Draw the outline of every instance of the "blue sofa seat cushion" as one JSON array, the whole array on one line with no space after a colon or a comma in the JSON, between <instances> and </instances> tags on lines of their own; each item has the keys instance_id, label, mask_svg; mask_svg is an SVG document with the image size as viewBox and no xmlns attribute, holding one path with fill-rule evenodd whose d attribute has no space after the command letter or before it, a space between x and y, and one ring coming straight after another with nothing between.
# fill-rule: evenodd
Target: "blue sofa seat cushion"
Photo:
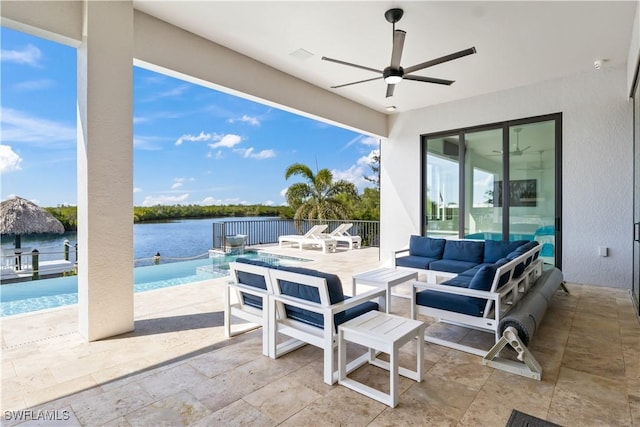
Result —
<instances>
[{"instance_id":1,"label":"blue sofa seat cushion","mask_svg":"<svg viewBox=\"0 0 640 427\"><path fill-rule=\"evenodd\" d=\"M459 275L441 283L442 285L455 286L455 287L468 288L472 278L472 276L467 276Z\"/></svg>"},{"instance_id":2,"label":"blue sofa seat cushion","mask_svg":"<svg viewBox=\"0 0 640 427\"><path fill-rule=\"evenodd\" d=\"M462 240L457 241L455 240L448 240L447 239L442 258L445 260L452 260L468 262L474 264L474 266L483 262L484 254L484 241Z\"/></svg>"},{"instance_id":3,"label":"blue sofa seat cushion","mask_svg":"<svg viewBox=\"0 0 640 427\"><path fill-rule=\"evenodd\" d=\"M405 256L396 258L396 266L424 269L428 269L430 264L430 263L439 259L420 256L409 255Z\"/></svg>"},{"instance_id":4,"label":"blue sofa seat cushion","mask_svg":"<svg viewBox=\"0 0 640 427\"><path fill-rule=\"evenodd\" d=\"M476 266L479 262L472 262L455 260L445 259L434 261L429 264L429 269L432 270L454 273L458 274Z\"/></svg>"},{"instance_id":5,"label":"blue sofa seat cushion","mask_svg":"<svg viewBox=\"0 0 640 427\"><path fill-rule=\"evenodd\" d=\"M452 311L478 317L482 317L486 304L486 300L479 298L472 297L441 292L430 290L426 290L416 293L416 301L418 305L430 307L448 311Z\"/></svg>"},{"instance_id":6,"label":"blue sofa seat cushion","mask_svg":"<svg viewBox=\"0 0 640 427\"><path fill-rule=\"evenodd\" d=\"M344 301L347 297L343 293L342 285L338 276L333 274L321 272L316 270L298 267L279 266L278 269L312 276L326 278L330 303L332 305ZM317 288L303 284L286 281L280 281L280 289L282 294L318 303L320 303L320 296ZM319 328L324 327L324 319L322 315L318 313L285 304L285 310L288 317ZM378 304L373 302L366 302L341 313L337 313L334 317L334 321L336 326L360 315L372 310L378 310Z\"/></svg>"},{"instance_id":7,"label":"blue sofa seat cushion","mask_svg":"<svg viewBox=\"0 0 640 427\"><path fill-rule=\"evenodd\" d=\"M485 241L484 256L483 263L494 263L498 260L505 257L510 253L519 247L529 242L525 240L510 241L488 240Z\"/></svg>"},{"instance_id":8,"label":"blue sofa seat cushion","mask_svg":"<svg viewBox=\"0 0 640 427\"><path fill-rule=\"evenodd\" d=\"M267 291L266 281L263 275L240 271L236 271L237 277L239 282L245 285L254 287L263 290ZM262 298L252 295L244 293L241 293L244 304L260 309L263 309ZM272 268L272 265L263 261L239 257L236 260L237 263L249 264L268 268Z\"/></svg>"},{"instance_id":9,"label":"blue sofa seat cushion","mask_svg":"<svg viewBox=\"0 0 640 427\"><path fill-rule=\"evenodd\" d=\"M409 255L437 259L442 258L445 247L446 239L438 239L422 236L412 235L410 236L409 251Z\"/></svg>"},{"instance_id":10,"label":"blue sofa seat cushion","mask_svg":"<svg viewBox=\"0 0 640 427\"><path fill-rule=\"evenodd\" d=\"M324 318L321 314L289 305L285 305L285 310L287 314L287 317L304 323L314 327L320 328L324 328ZM368 301L334 315L334 320L336 331L338 326L343 323L370 311L379 310L378 304L372 301Z\"/></svg>"}]
</instances>

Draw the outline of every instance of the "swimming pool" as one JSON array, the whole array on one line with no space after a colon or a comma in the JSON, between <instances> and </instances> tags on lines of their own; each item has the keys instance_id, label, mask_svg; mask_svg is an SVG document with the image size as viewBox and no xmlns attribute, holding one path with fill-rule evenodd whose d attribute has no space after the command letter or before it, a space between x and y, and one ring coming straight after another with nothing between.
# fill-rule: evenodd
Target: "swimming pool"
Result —
<instances>
[{"instance_id":1,"label":"swimming pool","mask_svg":"<svg viewBox=\"0 0 640 427\"><path fill-rule=\"evenodd\" d=\"M134 293L174 286L216 278L224 277L229 274L229 262L233 261L239 257L258 259L276 265L292 265L307 261L307 259L277 255L254 251L247 251L241 255L223 255L204 259L134 268ZM58 278L8 284L0 286L0 317L8 316L74 304L78 302L77 290L78 286L77 276Z\"/></svg>"}]
</instances>

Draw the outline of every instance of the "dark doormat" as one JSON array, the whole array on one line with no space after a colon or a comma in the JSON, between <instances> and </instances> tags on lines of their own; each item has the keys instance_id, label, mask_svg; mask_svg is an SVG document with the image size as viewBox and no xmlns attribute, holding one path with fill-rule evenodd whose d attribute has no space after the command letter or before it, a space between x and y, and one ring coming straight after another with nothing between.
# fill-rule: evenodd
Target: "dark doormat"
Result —
<instances>
[{"instance_id":1,"label":"dark doormat","mask_svg":"<svg viewBox=\"0 0 640 427\"><path fill-rule=\"evenodd\" d=\"M527 414L518 411L514 409L511 414L509 419L505 427L562 427L559 425Z\"/></svg>"}]
</instances>

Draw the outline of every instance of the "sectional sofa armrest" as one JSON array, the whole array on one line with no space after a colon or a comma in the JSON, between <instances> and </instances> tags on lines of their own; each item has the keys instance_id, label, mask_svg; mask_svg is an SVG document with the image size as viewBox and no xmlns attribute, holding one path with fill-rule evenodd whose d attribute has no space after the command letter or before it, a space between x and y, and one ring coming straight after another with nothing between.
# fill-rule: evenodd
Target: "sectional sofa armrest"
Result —
<instances>
[{"instance_id":1,"label":"sectional sofa armrest","mask_svg":"<svg viewBox=\"0 0 640 427\"><path fill-rule=\"evenodd\" d=\"M498 292L483 291L454 286L414 281L413 283L412 300L412 304L415 304L416 296L416 292L420 290L430 290L459 295L475 297L485 299L489 299L495 301L499 300L501 296Z\"/></svg>"},{"instance_id":2,"label":"sectional sofa armrest","mask_svg":"<svg viewBox=\"0 0 640 427\"><path fill-rule=\"evenodd\" d=\"M372 299L386 296L386 289L374 289L346 299L343 301L328 306L333 314L339 313L361 304ZM273 300L282 302L282 303L317 313L323 313L327 307L315 302L307 300L286 295L275 295L270 295Z\"/></svg>"},{"instance_id":3,"label":"sectional sofa armrest","mask_svg":"<svg viewBox=\"0 0 640 427\"><path fill-rule=\"evenodd\" d=\"M397 259L399 255L408 255L409 253L409 249L407 246L406 248L398 250L392 252L392 265L395 269L396 265L396 259Z\"/></svg>"}]
</instances>

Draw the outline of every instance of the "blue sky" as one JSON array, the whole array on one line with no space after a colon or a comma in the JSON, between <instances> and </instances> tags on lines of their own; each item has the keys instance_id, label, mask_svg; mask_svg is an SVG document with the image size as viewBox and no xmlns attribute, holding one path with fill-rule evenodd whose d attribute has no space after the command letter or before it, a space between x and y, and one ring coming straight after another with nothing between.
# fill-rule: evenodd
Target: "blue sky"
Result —
<instances>
[{"instance_id":1,"label":"blue sky","mask_svg":"<svg viewBox=\"0 0 640 427\"><path fill-rule=\"evenodd\" d=\"M345 179L355 183L359 190L371 185L363 176L372 174L369 164L378 147L377 139L143 69L134 67L134 202L136 206L163 204L253 204L280 205L285 203L284 192L297 178L284 179L284 172L289 165L300 162L313 168L329 168L337 179ZM76 49L1 27L1 57L0 69L1 91L0 173L2 201L16 195L32 200L42 206L75 205L77 200L76 183Z\"/></svg>"}]
</instances>

